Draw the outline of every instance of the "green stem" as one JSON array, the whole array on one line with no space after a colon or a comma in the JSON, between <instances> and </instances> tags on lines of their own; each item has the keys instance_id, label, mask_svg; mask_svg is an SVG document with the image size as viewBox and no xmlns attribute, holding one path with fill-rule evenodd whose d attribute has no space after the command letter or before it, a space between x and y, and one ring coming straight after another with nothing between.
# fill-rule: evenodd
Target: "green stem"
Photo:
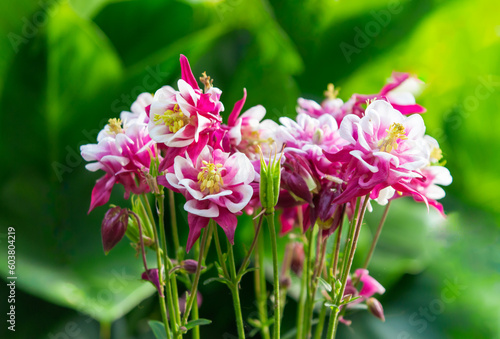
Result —
<instances>
[{"instance_id":1,"label":"green stem","mask_svg":"<svg viewBox=\"0 0 500 339\"><path fill-rule=\"evenodd\" d=\"M258 237L258 241L256 245L255 258L255 264L256 268L255 275L255 292L258 305L259 321L263 324L267 324L268 319L267 308L267 294L266 281L264 269L264 236L262 232L260 232ZM261 334L263 339L270 339L269 326L267 325L263 325L261 328Z\"/></svg>"},{"instance_id":2,"label":"green stem","mask_svg":"<svg viewBox=\"0 0 500 339\"><path fill-rule=\"evenodd\" d=\"M342 215L339 227L338 227L335 245L335 249L332 253L332 258L331 262L333 266L332 267L332 272L333 280L329 282L334 286L334 282L337 278L337 269L339 256L340 246L341 237L342 233L344 219L345 215L346 205L344 203L342 211Z\"/></svg>"},{"instance_id":3,"label":"green stem","mask_svg":"<svg viewBox=\"0 0 500 339\"><path fill-rule=\"evenodd\" d=\"M308 281L308 276L310 257L311 253L310 251L312 242L313 232L312 227L306 231L307 247L307 255L302 271L301 282L301 286L299 300L297 315L297 334L296 338L301 339L303 335L304 321L305 313L304 315L305 309L306 298L309 286Z\"/></svg>"},{"instance_id":4,"label":"green stem","mask_svg":"<svg viewBox=\"0 0 500 339\"><path fill-rule=\"evenodd\" d=\"M229 274L222 253L219 239L217 226L213 220L210 220L211 227L213 228L213 233L215 241L216 250L219 262L223 270L224 276L224 277L229 279Z\"/></svg>"},{"instance_id":5,"label":"green stem","mask_svg":"<svg viewBox=\"0 0 500 339\"><path fill-rule=\"evenodd\" d=\"M344 257L344 263L341 277L341 288L338 295L334 296L335 289L332 290L332 297L335 297L334 302L338 306L342 301L347 279L352 265L354 254L356 250L357 244L362 223L369 199L369 194L367 194L363 202L361 209L358 209L360 200L359 197L356 206L356 211L351 224L349 232L352 236L347 239L348 242L345 253L347 253L347 249L349 249L349 258ZM331 339L335 338L336 332L338 325L339 314L340 312L339 308L334 308L332 311L333 315L333 318L331 314L330 317L327 338ZM355 218L356 222L354 223Z\"/></svg>"},{"instance_id":6,"label":"green stem","mask_svg":"<svg viewBox=\"0 0 500 339\"><path fill-rule=\"evenodd\" d=\"M306 274L306 301L304 311L304 323L302 331L302 338L308 338L310 325L312 314L310 314L311 310L311 302L312 304L315 297L311 295L313 290L312 273L313 266L312 255L314 246L314 234L316 233L314 228L312 225L308 239L307 267Z\"/></svg>"},{"instance_id":7,"label":"green stem","mask_svg":"<svg viewBox=\"0 0 500 339\"><path fill-rule=\"evenodd\" d=\"M233 303L235 312L236 319L239 339L244 339L245 337L244 327L242 314L240 301L239 294L239 283L237 279L235 264L234 258L233 247L229 242L229 240L227 240L229 267L231 278L232 283L230 287L233 299Z\"/></svg>"},{"instance_id":8,"label":"green stem","mask_svg":"<svg viewBox=\"0 0 500 339\"><path fill-rule=\"evenodd\" d=\"M322 305L321 309L317 326L316 326L314 339L321 339L322 337L323 330L324 326L324 322L326 317L326 313L327 307L324 305Z\"/></svg>"},{"instance_id":9,"label":"green stem","mask_svg":"<svg viewBox=\"0 0 500 339\"><path fill-rule=\"evenodd\" d=\"M380 235L384 224L388 214L389 208L391 203L391 199L387 204L385 208L381 219L377 229L376 233L372 242L371 247L364 263L363 268L365 269L367 268L369 264L375 248L377 244Z\"/></svg>"},{"instance_id":10,"label":"green stem","mask_svg":"<svg viewBox=\"0 0 500 339\"><path fill-rule=\"evenodd\" d=\"M100 339L110 339L111 337L111 325L109 322L101 321L100 324Z\"/></svg>"},{"instance_id":11,"label":"green stem","mask_svg":"<svg viewBox=\"0 0 500 339\"><path fill-rule=\"evenodd\" d=\"M192 313L191 320L197 320L199 317L199 312L197 299L197 295L196 295L193 307ZM195 326L192 330L192 338L195 339L200 339L200 330L199 326ZM199 242L195 242L194 249L195 257L198 257L200 253ZM209 234L208 238L210 239L211 230L210 228L206 230L210 233ZM209 245L207 245L207 248L209 248ZM199 266L202 263L198 263ZM209 240L206 241L209 242ZM206 257L206 255L203 256Z\"/></svg>"},{"instance_id":12,"label":"green stem","mask_svg":"<svg viewBox=\"0 0 500 339\"><path fill-rule=\"evenodd\" d=\"M272 251L273 259L273 264L274 296L275 300L274 309L274 339L280 339L280 309L281 311L280 302L280 288L278 258L277 245L276 232L274 222L274 209L270 212L266 211L266 217L269 229L271 240Z\"/></svg>"},{"instance_id":13,"label":"green stem","mask_svg":"<svg viewBox=\"0 0 500 339\"><path fill-rule=\"evenodd\" d=\"M189 316L192 307L197 295L197 291L201 270L203 259L204 250L207 242L208 236L208 231L206 228L203 230L203 234L202 238L199 252L198 265L195 273L195 277L193 283L189 298L187 302L185 312L182 319L182 324L185 324Z\"/></svg>"},{"instance_id":14,"label":"green stem","mask_svg":"<svg viewBox=\"0 0 500 339\"><path fill-rule=\"evenodd\" d=\"M168 190L169 198L169 204L171 223L173 239L174 244L175 254L177 260L181 260L178 257L178 251L180 247L176 217L175 200L174 192L172 190Z\"/></svg>"},{"instance_id":15,"label":"green stem","mask_svg":"<svg viewBox=\"0 0 500 339\"><path fill-rule=\"evenodd\" d=\"M154 217L149 203L149 199L147 198L146 194L142 194L142 197L144 201L144 203L139 199L141 202L141 207L143 211L144 214L148 216L148 218L149 222L147 226L149 229L150 234L154 234L154 230L152 229L156 229L156 225ZM144 207L146 205L147 209Z\"/></svg>"},{"instance_id":16,"label":"green stem","mask_svg":"<svg viewBox=\"0 0 500 339\"><path fill-rule=\"evenodd\" d=\"M169 270L165 269L167 276L165 280L163 276L161 253L159 242L158 233L155 225L153 228L156 250L157 262L160 286L163 290L164 282L166 286L165 291L166 289L167 294L167 300L171 300L170 296L169 298L170 287L168 283L168 271ZM167 336L167 338L171 339L170 331L166 309L165 296L159 293L160 311L161 309L162 318ZM139 219L137 215L134 212L133 214L137 220L139 229L140 235L141 248L145 248L144 247L142 236L142 231ZM171 323L172 328L175 336L175 332L176 326L175 320L172 320L173 317L170 317ZM146 260L144 250L143 252L143 257L144 265L146 265ZM169 312L172 312L171 304L169 301ZM144 196L144 197L148 203L148 199ZM164 251L166 254L166 249L164 246ZM149 203L146 204L149 206Z\"/></svg>"},{"instance_id":17,"label":"green stem","mask_svg":"<svg viewBox=\"0 0 500 339\"><path fill-rule=\"evenodd\" d=\"M241 266L237 273L238 281L242 278L241 277L246 269L247 266L251 255L256 245L261 228L263 220L264 215L263 213L260 217L257 227L255 230L255 235L249 250L246 255Z\"/></svg>"}]
</instances>

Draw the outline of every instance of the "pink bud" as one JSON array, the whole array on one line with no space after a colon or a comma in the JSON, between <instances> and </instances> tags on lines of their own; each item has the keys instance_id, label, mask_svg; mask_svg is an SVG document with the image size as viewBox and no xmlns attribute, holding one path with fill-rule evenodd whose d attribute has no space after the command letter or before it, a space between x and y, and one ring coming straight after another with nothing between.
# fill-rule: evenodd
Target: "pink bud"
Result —
<instances>
[{"instance_id":1,"label":"pink bud","mask_svg":"<svg viewBox=\"0 0 500 339\"><path fill-rule=\"evenodd\" d=\"M163 297L163 294L159 279L159 273L158 269L154 268L156 269L149 269L146 271L142 273L141 278L144 280L149 281L157 288L159 295Z\"/></svg>"},{"instance_id":2,"label":"pink bud","mask_svg":"<svg viewBox=\"0 0 500 339\"><path fill-rule=\"evenodd\" d=\"M372 297L367 300L366 303L370 312L371 313L376 317L385 322L385 320L383 308L380 302L376 299Z\"/></svg>"},{"instance_id":3,"label":"pink bud","mask_svg":"<svg viewBox=\"0 0 500 339\"><path fill-rule=\"evenodd\" d=\"M102 222L102 226L101 231L103 246L105 254L107 254L123 237L127 229L128 221L128 209L123 209L117 206L112 208L107 211Z\"/></svg>"},{"instance_id":4,"label":"pink bud","mask_svg":"<svg viewBox=\"0 0 500 339\"><path fill-rule=\"evenodd\" d=\"M182 268L189 274L195 274L198 267L198 262L195 260L191 259L187 259L182 262ZM204 267L202 266L201 268L203 269Z\"/></svg>"},{"instance_id":5,"label":"pink bud","mask_svg":"<svg viewBox=\"0 0 500 339\"><path fill-rule=\"evenodd\" d=\"M291 269L295 274L299 276L302 272L304 261L305 256L303 244L296 242L298 243L294 243L293 248L291 264Z\"/></svg>"}]
</instances>

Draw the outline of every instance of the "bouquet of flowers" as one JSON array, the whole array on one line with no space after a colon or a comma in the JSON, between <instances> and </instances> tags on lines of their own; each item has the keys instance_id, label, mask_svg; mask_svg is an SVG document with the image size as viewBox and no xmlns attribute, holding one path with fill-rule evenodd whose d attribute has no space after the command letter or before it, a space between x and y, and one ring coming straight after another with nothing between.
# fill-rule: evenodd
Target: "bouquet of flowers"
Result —
<instances>
[{"instance_id":1,"label":"bouquet of flowers","mask_svg":"<svg viewBox=\"0 0 500 339\"><path fill-rule=\"evenodd\" d=\"M338 91L329 83L322 104L299 97L296 119L281 117L278 122L264 119L267 110L259 104L242 112L247 94L243 88L243 98L236 102L225 123L220 114L226 109L220 99L222 92L204 72L197 82L185 56L180 55L181 76L176 89L165 85L153 94L141 93L131 107L131 112L122 112L119 118L110 119L97 138L97 143L81 146L81 154L89 171L102 170L106 174L96 182L91 195L90 210L108 203L112 189L117 184L123 185L126 199L131 198L128 209L111 205L103 219L101 231L104 251L108 252L126 235L143 259L144 271L141 278L153 284L158 292L162 321L149 321L156 338L181 338L190 330L193 338L200 338L200 326L209 324L211 320L198 318L200 276L214 266L218 273L204 282L217 281L227 285L232 295L239 338L246 338L239 295L241 278L250 271L255 275L255 295L259 317L249 321L264 338L280 338L280 325L292 273L300 279L296 328L296 338L302 338L321 337L334 338L339 322L349 325L349 309L366 309L384 321L383 307L373 295L385 293L385 289L369 274L368 267L392 200L406 196L435 208L444 216L442 205L437 201L446 195L440 185L449 185L452 180L437 141L426 134L424 122L420 114L426 110L415 102L415 95L424 86L421 81L405 73L395 73L379 93L371 95L354 94L346 103L337 97ZM364 216L374 202L386 206L363 267L352 268ZM266 289L262 228L265 219L269 232L273 261L273 294L269 296ZM189 227L188 243L180 244L173 192L183 194ZM234 244L238 216L244 213L254 216L254 238L250 244ZM299 229L295 237L289 237L281 267L278 258L277 236L283 236L295 228ZM249 249L239 267L234 259L233 246L244 246ZM146 251L155 251L157 262L154 268L148 267ZM168 196L171 221L165 226L165 191ZM206 262L211 247L215 249L218 259L213 263ZM179 297L179 283L191 292ZM171 232L173 248L167 248L167 232ZM330 237L334 249L327 255L326 247ZM266 307L269 298L274 306L270 315ZM313 327L313 315L319 311L319 317ZM222 229L225 236L221 239L217 225ZM274 223L280 221L278 231Z\"/></svg>"}]
</instances>

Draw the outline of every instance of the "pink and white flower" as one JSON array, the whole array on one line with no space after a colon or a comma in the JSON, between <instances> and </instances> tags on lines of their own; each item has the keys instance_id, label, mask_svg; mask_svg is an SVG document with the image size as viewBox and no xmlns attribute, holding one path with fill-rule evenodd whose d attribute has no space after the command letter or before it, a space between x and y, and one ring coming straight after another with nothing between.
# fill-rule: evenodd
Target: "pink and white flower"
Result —
<instances>
[{"instance_id":1,"label":"pink and white flower","mask_svg":"<svg viewBox=\"0 0 500 339\"><path fill-rule=\"evenodd\" d=\"M193 75L187 58L182 55L180 59L182 76L178 83L178 92L169 86L162 87L156 93L150 107L148 128L152 139L168 147L181 148L197 143L199 150L209 141L209 133L219 128L221 121L220 112L224 110L223 104L219 101L221 93L219 89L211 86L209 79L204 92L200 89ZM190 156L196 157L197 153Z\"/></svg>"},{"instance_id":2,"label":"pink and white flower","mask_svg":"<svg viewBox=\"0 0 500 339\"><path fill-rule=\"evenodd\" d=\"M211 218L222 227L229 241L233 243L235 230L237 223L236 215L241 213L252 197L254 191L250 183L254 180L255 170L249 159L242 153L237 152L231 155L219 149L213 150L211 146L206 146L201 152L195 163L188 157L177 156L174 162L173 171L166 174L167 186L183 194L187 198L184 208L188 213L188 221L190 230L187 245L188 252L199 236L202 228L206 227Z\"/></svg>"},{"instance_id":3,"label":"pink and white flower","mask_svg":"<svg viewBox=\"0 0 500 339\"><path fill-rule=\"evenodd\" d=\"M325 153L328 159L333 162L337 161L343 164L343 181L347 183L343 188L343 192L335 199L335 203L345 203L356 197L366 195L377 186L379 190L405 180L409 182L412 178L420 178L421 174L417 170L426 164L427 160L423 139L425 128L424 122L420 115L404 116L387 102L382 100L376 100L367 107L365 114L362 118L355 115L349 115L344 118L340 127L340 134L348 143L342 150L336 153Z\"/></svg>"},{"instance_id":4,"label":"pink and white flower","mask_svg":"<svg viewBox=\"0 0 500 339\"><path fill-rule=\"evenodd\" d=\"M138 194L149 191L149 187L143 179L143 172L149 169L151 158L157 155L155 144L148 134L147 125L148 118L145 111L146 106L152 101L152 96L148 93L142 93L132 105L132 112L121 112L121 119L110 119L108 124L99 132L97 140L99 144L90 144L81 146L81 154L83 158L91 163L87 164L86 168L91 171L103 170L107 173L96 182L93 190L89 212L98 206L105 204L109 199L113 187L117 182L125 187L125 198L127 199L131 192Z\"/></svg>"}]
</instances>

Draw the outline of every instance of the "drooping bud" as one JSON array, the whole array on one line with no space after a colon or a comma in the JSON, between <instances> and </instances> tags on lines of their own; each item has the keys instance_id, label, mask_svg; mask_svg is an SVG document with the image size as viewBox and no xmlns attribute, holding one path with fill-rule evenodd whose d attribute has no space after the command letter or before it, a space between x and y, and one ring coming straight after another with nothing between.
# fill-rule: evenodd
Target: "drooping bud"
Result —
<instances>
[{"instance_id":1,"label":"drooping bud","mask_svg":"<svg viewBox=\"0 0 500 339\"><path fill-rule=\"evenodd\" d=\"M302 272L305 256L304 247L302 243L297 242L293 244L293 248L291 264L291 270L298 276L300 276Z\"/></svg>"},{"instance_id":2,"label":"drooping bud","mask_svg":"<svg viewBox=\"0 0 500 339\"><path fill-rule=\"evenodd\" d=\"M198 266L198 262L196 260L190 259L188 259L183 261L181 267L189 274L195 274L197 270ZM205 268L203 265L201 268Z\"/></svg>"},{"instance_id":3,"label":"drooping bud","mask_svg":"<svg viewBox=\"0 0 500 339\"><path fill-rule=\"evenodd\" d=\"M280 189L281 173L281 157L283 152L278 159L275 152L274 157L270 158L267 164L262 153L262 151L259 146L260 156L260 163L261 167L260 172L260 199L262 207L267 210L272 211L276 205L278 201L279 193Z\"/></svg>"},{"instance_id":4,"label":"drooping bud","mask_svg":"<svg viewBox=\"0 0 500 339\"><path fill-rule=\"evenodd\" d=\"M382 321L385 322L384 310L380 302L376 299L372 297L367 300L366 303L370 312L371 313Z\"/></svg>"},{"instance_id":5,"label":"drooping bud","mask_svg":"<svg viewBox=\"0 0 500 339\"><path fill-rule=\"evenodd\" d=\"M163 297L163 293L162 289L160 285L159 276L159 272L157 268L153 269L149 269L146 271L142 273L141 278L144 280L151 282L156 288L157 289L160 296Z\"/></svg>"},{"instance_id":6,"label":"drooping bud","mask_svg":"<svg viewBox=\"0 0 500 339\"><path fill-rule=\"evenodd\" d=\"M104 251L106 255L123 237L127 229L128 221L128 210L117 206L109 209L106 213L102 222L101 232Z\"/></svg>"}]
</instances>

